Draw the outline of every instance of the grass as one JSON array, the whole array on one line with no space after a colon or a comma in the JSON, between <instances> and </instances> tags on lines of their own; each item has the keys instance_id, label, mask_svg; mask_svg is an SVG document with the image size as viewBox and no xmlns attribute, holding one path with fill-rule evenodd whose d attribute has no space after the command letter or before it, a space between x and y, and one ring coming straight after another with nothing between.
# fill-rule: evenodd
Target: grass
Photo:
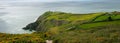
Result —
<instances>
[{"instance_id":1,"label":"grass","mask_svg":"<svg viewBox=\"0 0 120 43\"><path fill-rule=\"evenodd\" d=\"M113 19L120 19L120 15L115 15L117 16L113 16Z\"/></svg>"},{"instance_id":2,"label":"grass","mask_svg":"<svg viewBox=\"0 0 120 43\"><path fill-rule=\"evenodd\" d=\"M120 22L120 20L118 21L113 21L101 22L93 23L83 24L79 26L82 28L87 29L92 28L105 26L114 25L120 25L119 21Z\"/></svg>"},{"instance_id":3,"label":"grass","mask_svg":"<svg viewBox=\"0 0 120 43\"><path fill-rule=\"evenodd\" d=\"M120 31L119 27L115 27L107 26L105 27L98 28L100 27L97 28L84 30L85 29L79 29L67 32L63 32L62 34L56 36L54 40L54 42L61 43L119 43L120 41L119 42L120 34L119 35Z\"/></svg>"}]
</instances>

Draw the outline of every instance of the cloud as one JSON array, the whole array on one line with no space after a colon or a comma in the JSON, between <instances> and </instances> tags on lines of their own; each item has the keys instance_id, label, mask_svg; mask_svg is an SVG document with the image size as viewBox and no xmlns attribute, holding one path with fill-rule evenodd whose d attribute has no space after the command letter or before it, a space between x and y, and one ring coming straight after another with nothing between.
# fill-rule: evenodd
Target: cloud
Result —
<instances>
[{"instance_id":1,"label":"cloud","mask_svg":"<svg viewBox=\"0 0 120 43\"><path fill-rule=\"evenodd\" d=\"M76 2L77 1L73 2L67 2L53 3L48 3L44 5L51 6L52 8L52 6L61 7L69 6L70 8L71 6L75 7L73 6L77 7L91 9L91 10L94 9L92 10L97 9L120 9L120 5L117 4L120 4L120 0L112 1L113 0L108 0L106 1L100 1L96 2L92 1L94 2L85 1L81 2L82 1ZM52 5L50 5L50 4L51 4Z\"/></svg>"},{"instance_id":2,"label":"cloud","mask_svg":"<svg viewBox=\"0 0 120 43\"><path fill-rule=\"evenodd\" d=\"M44 7L42 6L47 7L64 7L68 6L66 7L70 6L71 8L71 6L75 7L79 7L82 8L80 7L85 8L91 8L89 9L93 8L96 9L94 8L99 9L119 9L120 7L120 5L117 4L120 4L120 0L95 0L94 1L92 0L87 1L89 0L86 1L82 1L74 0L75 1L71 0L67 0L64 2L50 2L46 3L34 2L27 2L13 3L10 5L15 6L30 6L34 7L34 6L38 7L39 6ZM50 0L53 1L57 1L55 0ZM49 0L45 0L47 1ZM59 1L61 0L57 0Z\"/></svg>"},{"instance_id":3,"label":"cloud","mask_svg":"<svg viewBox=\"0 0 120 43\"><path fill-rule=\"evenodd\" d=\"M2 1L9 2L55 2L68 1L85 1L94 2L98 2L102 1L107 2L116 2L114 1L119 2L120 0L0 0L0 1L4 2Z\"/></svg>"},{"instance_id":4,"label":"cloud","mask_svg":"<svg viewBox=\"0 0 120 43\"><path fill-rule=\"evenodd\" d=\"M53 2L66 1L93 1L91 0L0 0L1 1L9 1L22 2Z\"/></svg>"}]
</instances>

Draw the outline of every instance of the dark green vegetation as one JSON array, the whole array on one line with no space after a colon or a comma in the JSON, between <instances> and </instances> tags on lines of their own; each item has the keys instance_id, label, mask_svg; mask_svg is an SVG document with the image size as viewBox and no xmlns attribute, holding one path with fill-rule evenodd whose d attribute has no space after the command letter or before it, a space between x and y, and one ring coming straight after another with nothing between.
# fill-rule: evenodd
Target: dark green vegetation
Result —
<instances>
[{"instance_id":1,"label":"dark green vegetation","mask_svg":"<svg viewBox=\"0 0 120 43\"><path fill-rule=\"evenodd\" d=\"M22 29L33 31L37 31L34 33L30 34L31 36L30 40L31 39L33 38L34 39L33 37L33 36L37 36L35 37L39 36L38 39L41 38L39 39L43 41L38 41L42 43L46 40L53 40L54 43L120 43L120 22L119 24L120 20L120 12L114 11L116 12L103 12L97 13L81 14L74 14L70 13L58 12L53 12L49 11L47 12L46 12L38 18L38 20L33 23L29 24L25 27ZM19 39L22 40L26 41L28 42L24 42L27 43L29 42L25 39ZM36 40L34 40L31 43L35 43L34 41ZM36 43L39 43L37 41L36 41ZM37 35L34 35L35 34Z\"/></svg>"}]
</instances>

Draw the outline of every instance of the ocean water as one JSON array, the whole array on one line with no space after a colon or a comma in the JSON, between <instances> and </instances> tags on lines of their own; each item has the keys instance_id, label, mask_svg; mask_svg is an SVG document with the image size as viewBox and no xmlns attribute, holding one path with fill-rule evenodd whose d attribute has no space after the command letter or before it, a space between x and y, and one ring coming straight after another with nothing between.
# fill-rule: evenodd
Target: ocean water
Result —
<instances>
[{"instance_id":1,"label":"ocean water","mask_svg":"<svg viewBox=\"0 0 120 43\"><path fill-rule=\"evenodd\" d=\"M0 32L7 33L29 33L29 31L26 31L22 29L24 27L28 24L34 22L36 19L37 21L37 18L45 12L48 11L59 11L71 13L87 13L98 12L102 12L106 11L108 12L115 11L120 11L120 10L119 10L120 6L116 6L118 5L115 6L113 3L112 6L113 4L114 6L113 8L110 4L109 6L109 3L103 5L102 1L100 4L100 2L96 4L94 3L96 2L83 2L85 3L81 2L61 2L47 3L33 2L21 2L17 3L13 2L10 3L6 2L7 3L3 3L1 4L0 2Z\"/></svg>"}]
</instances>

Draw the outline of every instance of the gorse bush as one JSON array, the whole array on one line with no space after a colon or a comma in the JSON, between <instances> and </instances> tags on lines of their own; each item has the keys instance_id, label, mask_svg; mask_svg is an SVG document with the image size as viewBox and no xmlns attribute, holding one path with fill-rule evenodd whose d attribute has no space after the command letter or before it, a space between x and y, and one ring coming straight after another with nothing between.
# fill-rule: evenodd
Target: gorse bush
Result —
<instances>
[{"instance_id":1,"label":"gorse bush","mask_svg":"<svg viewBox=\"0 0 120 43\"><path fill-rule=\"evenodd\" d=\"M0 43L45 43L44 38L43 39L40 33L38 34L39 33L35 34L37 33L27 34L9 34L1 33L0 36L1 34L0 39Z\"/></svg>"}]
</instances>

